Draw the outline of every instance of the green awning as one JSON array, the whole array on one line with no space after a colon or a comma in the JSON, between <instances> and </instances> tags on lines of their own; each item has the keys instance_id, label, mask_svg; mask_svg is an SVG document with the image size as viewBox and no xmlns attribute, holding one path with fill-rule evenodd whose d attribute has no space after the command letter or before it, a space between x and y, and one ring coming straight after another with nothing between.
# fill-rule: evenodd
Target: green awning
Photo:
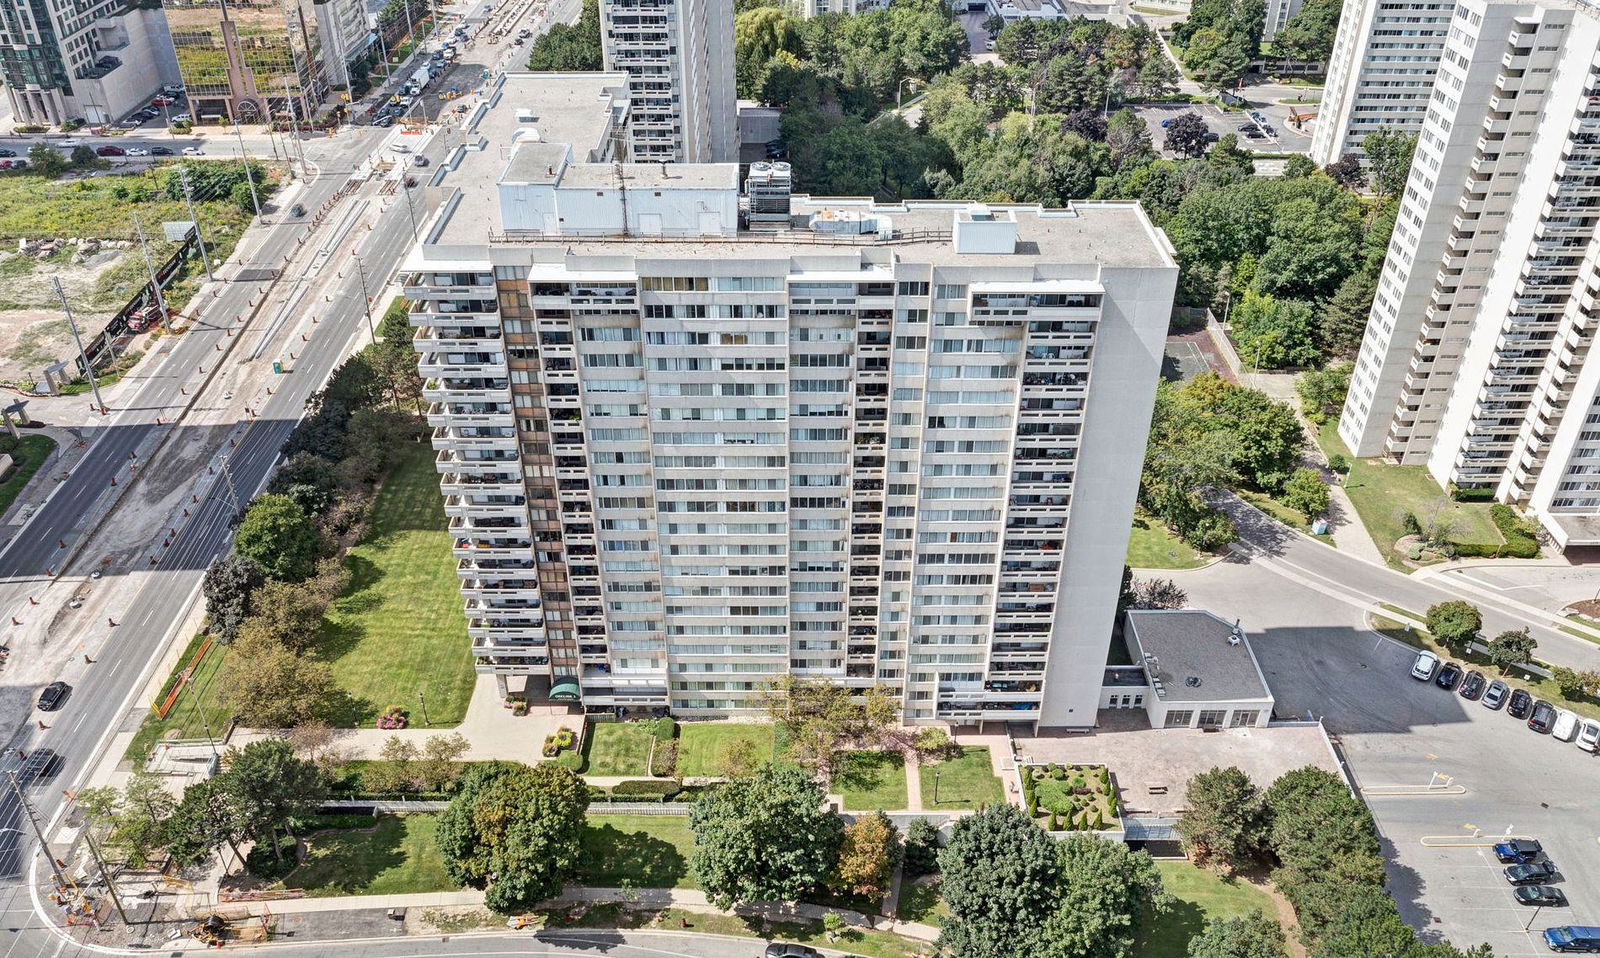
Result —
<instances>
[{"instance_id":1,"label":"green awning","mask_svg":"<svg viewBox=\"0 0 1600 958\"><path fill-rule=\"evenodd\" d=\"M581 691L578 683L571 680L563 680L552 684L548 698L552 701L566 701L575 702L581 700Z\"/></svg>"}]
</instances>

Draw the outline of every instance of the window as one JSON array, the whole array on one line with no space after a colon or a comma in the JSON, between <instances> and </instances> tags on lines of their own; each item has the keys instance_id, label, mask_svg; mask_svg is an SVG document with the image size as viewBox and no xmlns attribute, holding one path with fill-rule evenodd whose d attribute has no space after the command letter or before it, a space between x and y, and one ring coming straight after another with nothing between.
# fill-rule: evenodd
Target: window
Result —
<instances>
[{"instance_id":1,"label":"window","mask_svg":"<svg viewBox=\"0 0 1600 958\"><path fill-rule=\"evenodd\" d=\"M1204 728L1221 728L1228 711L1219 709L1206 709L1199 712L1198 726Z\"/></svg>"},{"instance_id":2,"label":"window","mask_svg":"<svg viewBox=\"0 0 1600 958\"><path fill-rule=\"evenodd\" d=\"M1169 710L1166 714L1165 723L1165 727L1188 727L1192 724L1193 714L1192 710Z\"/></svg>"},{"instance_id":3,"label":"window","mask_svg":"<svg viewBox=\"0 0 1600 958\"><path fill-rule=\"evenodd\" d=\"M1234 728L1255 726L1259 718L1259 710L1236 710L1232 712L1229 726Z\"/></svg>"}]
</instances>

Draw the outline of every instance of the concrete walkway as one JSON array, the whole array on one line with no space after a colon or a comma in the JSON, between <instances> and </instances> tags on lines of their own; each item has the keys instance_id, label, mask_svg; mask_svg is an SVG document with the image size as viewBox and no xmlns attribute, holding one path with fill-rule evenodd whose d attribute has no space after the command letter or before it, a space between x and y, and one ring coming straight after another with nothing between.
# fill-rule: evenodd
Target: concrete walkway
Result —
<instances>
[{"instance_id":1,"label":"concrete walkway","mask_svg":"<svg viewBox=\"0 0 1600 958\"><path fill-rule=\"evenodd\" d=\"M559 897L543 904L550 906L574 903L625 902L637 908L677 908L688 911L712 914L754 916L776 921L804 918L819 920L827 913L836 912L851 926L881 931L922 941L934 941L938 936L938 929L928 925L804 903L758 903L739 905L729 911L710 904L703 892L689 889L629 889L568 886ZM484 893L475 889L450 892L273 900L269 902L240 902L231 904L248 906L254 915L268 909L274 915L394 908L463 908L484 906Z\"/></svg>"},{"instance_id":2,"label":"concrete walkway","mask_svg":"<svg viewBox=\"0 0 1600 958\"><path fill-rule=\"evenodd\" d=\"M920 811L924 808L921 790L920 759L914 751L908 754L905 763L904 770L907 787L907 809L913 811Z\"/></svg>"}]
</instances>

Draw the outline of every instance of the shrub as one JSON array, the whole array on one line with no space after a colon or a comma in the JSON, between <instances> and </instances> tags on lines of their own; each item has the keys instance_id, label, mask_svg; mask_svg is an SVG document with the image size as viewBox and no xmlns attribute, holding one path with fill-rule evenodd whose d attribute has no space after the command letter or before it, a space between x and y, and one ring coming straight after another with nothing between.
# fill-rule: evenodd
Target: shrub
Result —
<instances>
[{"instance_id":1,"label":"shrub","mask_svg":"<svg viewBox=\"0 0 1600 958\"><path fill-rule=\"evenodd\" d=\"M1328 466L1331 471L1340 474L1347 474L1350 469L1350 463L1348 458L1344 454L1335 453L1328 457Z\"/></svg>"},{"instance_id":2,"label":"shrub","mask_svg":"<svg viewBox=\"0 0 1600 958\"><path fill-rule=\"evenodd\" d=\"M677 782L668 780L626 780L611 787L611 793L614 798L654 801L664 801L680 792L681 788Z\"/></svg>"},{"instance_id":3,"label":"shrub","mask_svg":"<svg viewBox=\"0 0 1600 958\"><path fill-rule=\"evenodd\" d=\"M1458 502L1484 502L1494 500L1494 487L1484 487L1464 488L1452 486L1450 492L1453 499Z\"/></svg>"},{"instance_id":4,"label":"shrub","mask_svg":"<svg viewBox=\"0 0 1600 958\"><path fill-rule=\"evenodd\" d=\"M656 746L651 764L650 774L661 777L671 777L676 774L678 758L678 741L667 738Z\"/></svg>"},{"instance_id":5,"label":"shrub","mask_svg":"<svg viewBox=\"0 0 1600 958\"><path fill-rule=\"evenodd\" d=\"M582 753L575 750L562 751L555 759L555 763L569 769L575 773L580 774L585 770L586 761Z\"/></svg>"},{"instance_id":6,"label":"shrub","mask_svg":"<svg viewBox=\"0 0 1600 958\"><path fill-rule=\"evenodd\" d=\"M408 723L408 711L401 706L390 706L378 718L376 724L377 728L388 730L397 730L406 728Z\"/></svg>"},{"instance_id":7,"label":"shrub","mask_svg":"<svg viewBox=\"0 0 1600 958\"><path fill-rule=\"evenodd\" d=\"M1060 830L1059 820L1056 812L1052 811L1049 816L1047 827L1047 830L1052 832Z\"/></svg>"},{"instance_id":8,"label":"shrub","mask_svg":"<svg viewBox=\"0 0 1600 958\"><path fill-rule=\"evenodd\" d=\"M675 738L677 733L677 724L671 717L662 717L648 723L650 734L659 742Z\"/></svg>"},{"instance_id":9,"label":"shrub","mask_svg":"<svg viewBox=\"0 0 1600 958\"><path fill-rule=\"evenodd\" d=\"M925 818L917 818L912 820L907 829L904 846L904 870L908 876L913 877L930 874L938 871L937 855L939 847L939 830Z\"/></svg>"}]
</instances>

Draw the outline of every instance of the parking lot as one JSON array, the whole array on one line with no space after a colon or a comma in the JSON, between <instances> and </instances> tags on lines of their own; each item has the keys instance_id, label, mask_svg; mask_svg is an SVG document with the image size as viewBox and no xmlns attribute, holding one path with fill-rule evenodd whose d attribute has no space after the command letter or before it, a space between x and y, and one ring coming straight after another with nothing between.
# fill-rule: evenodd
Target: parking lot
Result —
<instances>
[{"instance_id":1,"label":"parking lot","mask_svg":"<svg viewBox=\"0 0 1600 958\"><path fill-rule=\"evenodd\" d=\"M1460 947L1488 941L1498 958L1525 958L1551 954L1537 937L1545 926L1600 923L1600 801L1600 760L1569 743L1531 732L1523 722L1408 676L1414 650L1366 630L1364 613L1324 584L1267 574L1244 563L1229 561L1172 577L1189 592L1189 604L1242 620L1283 715L1321 717L1338 741L1352 773L1374 813L1389 866L1390 888L1404 918L1430 940L1447 938ZM1538 838L1561 872L1554 884L1568 896L1570 907L1537 909L1517 904L1489 846L1506 834ZM1451 788L1427 789L1436 774L1449 777Z\"/></svg>"}]
</instances>

